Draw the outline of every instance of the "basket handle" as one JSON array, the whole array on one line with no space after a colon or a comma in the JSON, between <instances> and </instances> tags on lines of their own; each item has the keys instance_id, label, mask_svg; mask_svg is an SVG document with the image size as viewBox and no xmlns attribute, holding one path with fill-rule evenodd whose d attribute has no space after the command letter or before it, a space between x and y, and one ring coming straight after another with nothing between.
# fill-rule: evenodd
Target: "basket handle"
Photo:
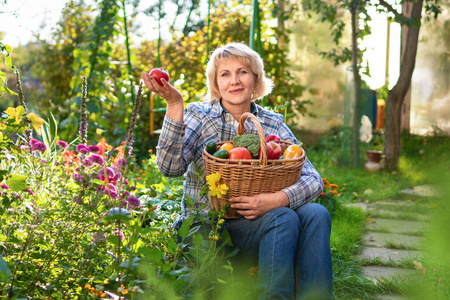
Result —
<instances>
[{"instance_id":1,"label":"basket handle","mask_svg":"<svg viewBox=\"0 0 450 300\"><path fill-rule=\"evenodd\" d=\"M267 165L267 146L266 141L265 134L259 121L252 113L247 112L243 114L242 114L240 118L239 125L237 130L237 134L239 135L243 135L244 133L244 125L247 118L248 118L253 122L257 129L260 140L261 154L260 161L260 165L264 166Z\"/></svg>"}]
</instances>

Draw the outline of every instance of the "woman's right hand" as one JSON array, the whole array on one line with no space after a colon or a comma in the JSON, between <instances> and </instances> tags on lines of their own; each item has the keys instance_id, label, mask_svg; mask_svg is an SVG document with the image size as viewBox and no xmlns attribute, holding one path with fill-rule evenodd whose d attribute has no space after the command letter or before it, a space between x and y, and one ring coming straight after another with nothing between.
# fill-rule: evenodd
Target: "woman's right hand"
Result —
<instances>
[{"instance_id":1,"label":"woman's right hand","mask_svg":"<svg viewBox=\"0 0 450 300\"><path fill-rule=\"evenodd\" d=\"M164 86L159 85L155 78L151 76L146 72L142 72L142 77L146 86L149 90L165 99L169 107L170 106L175 105L179 105L184 103L183 98L180 92L163 78L160 79Z\"/></svg>"},{"instance_id":2,"label":"woman's right hand","mask_svg":"<svg viewBox=\"0 0 450 300\"><path fill-rule=\"evenodd\" d=\"M163 86L159 85L155 78L151 76L146 72L142 72L142 76L144 83L149 90L158 95L166 100L167 104L167 108L166 115L171 118L179 122L183 122L184 102L183 97L179 91L173 86L164 79L162 77L161 80Z\"/></svg>"}]
</instances>

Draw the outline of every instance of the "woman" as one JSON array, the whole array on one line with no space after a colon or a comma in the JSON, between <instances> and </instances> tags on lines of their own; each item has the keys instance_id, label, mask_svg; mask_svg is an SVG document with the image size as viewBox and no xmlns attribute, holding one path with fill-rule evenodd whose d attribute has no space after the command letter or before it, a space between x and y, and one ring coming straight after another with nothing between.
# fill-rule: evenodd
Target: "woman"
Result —
<instances>
[{"instance_id":1,"label":"woman","mask_svg":"<svg viewBox=\"0 0 450 300\"><path fill-rule=\"evenodd\" d=\"M319 174L307 158L298 182L292 186L277 192L250 196L235 197L230 200L231 205L243 218L226 220L224 227L229 231L234 245L244 254L257 257L259 270L256 291L260 299L332 299L332 275L330 243L331 220L327 210L323 206L311 202L323 191L323 183ZM296 138L283 121L282 115L267 110L258 105L254 101L270 93L272 89L272 81L266 77L263 62L258 53L241 43L231 43L217 49L212 53L206 69L207 85L209 101L197 103L190 103L185 109L183 98L179 91L162 78L163 86L146 73L142 74L146 86L153 92L164 98L168 104L157 148L157 163L162 174L167 177L186 175L184 190L184 197L189 196L195 201L194 208L199 209L209 203L207 197L199 194L205 182L205 177L202 159L202 152L208 142L215 142L232 140L236 133L240 116L246 112L251 112L258 118L266 135L275 134L283 140L298 144ZM179 226L183 220L190 216L190 208L183 203L181 217L174 226ZM256 128L246 123L245 132L257 134ZM207 215L210 206L206 206L200 213Z\"/></svg>"}]
</instances>

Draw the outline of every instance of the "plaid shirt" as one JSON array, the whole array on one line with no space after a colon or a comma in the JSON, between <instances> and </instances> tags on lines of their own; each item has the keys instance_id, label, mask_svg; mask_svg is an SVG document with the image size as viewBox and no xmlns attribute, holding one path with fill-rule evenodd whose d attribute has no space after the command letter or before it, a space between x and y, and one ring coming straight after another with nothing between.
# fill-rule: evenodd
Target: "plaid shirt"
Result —
<instances>
[{"instance_id":1,"label":"plaid shirt","mask_svg":"<svg viewBox=\"0 0 450 300\"><path fill-rule=\"evenodd\" d=\"M190 215L190 207L183 203L187 194L194 200L194 209L199 209L205 217L209 210L209 202L206 195L198 195L206 182L203 165L202 152L208 142L212 141L216 142L233 140L237 132L238 122L222 106L219 101L190 103L185 109L184 123L177 122L165 116L157 148L157 164L160 171L165 177L176 177L185 175L186 179L184 183L184 194L181 208L183 212L173 227L177 227L183 219L187 219ZM296 184L282 190L287 194L290 204L290 208L294 209L312 201L320 195L323 190L323 183L321 177L307 158L299 180ZM283 121L283 115L265 109L252 102L252 112L260 122L266 135L277 134L282 140L298 144L297 140L291 131ZM257 130L251 120L246 120L244 127L244 132L258 134Z\"/></svg>"}]
</instances>

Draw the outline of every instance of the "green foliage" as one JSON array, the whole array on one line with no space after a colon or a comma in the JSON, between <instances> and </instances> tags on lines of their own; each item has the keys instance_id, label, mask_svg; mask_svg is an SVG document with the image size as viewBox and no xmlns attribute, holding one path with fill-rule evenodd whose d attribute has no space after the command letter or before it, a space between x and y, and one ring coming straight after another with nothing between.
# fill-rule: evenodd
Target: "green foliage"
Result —
<instances>
[{"instance_id":1,"label":"green foliage","mask_svg":"<svg viewBox=\"0 0 450 300\"><path fill-rule=\"evenodd\" d=\"M0 43L0 64L4 63L7 68L13 70L14 72L15 68L12 64L11 51L12 53L13 48L10 46L1 42ZM17 93L16 93L7 87L7 79L5 71L4 73L0 68L0 96L1 96L5 93L7 93L11 95L17 95Z\"/></svg>"}]
</instances>

